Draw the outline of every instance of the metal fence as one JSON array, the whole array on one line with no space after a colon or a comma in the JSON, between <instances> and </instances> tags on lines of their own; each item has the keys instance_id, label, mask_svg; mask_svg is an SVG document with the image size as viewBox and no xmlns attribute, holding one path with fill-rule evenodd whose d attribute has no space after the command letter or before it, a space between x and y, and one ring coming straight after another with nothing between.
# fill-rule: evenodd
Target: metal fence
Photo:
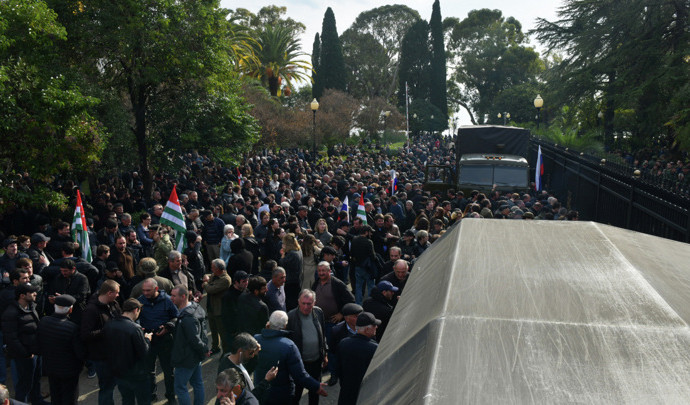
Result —
<instances>
[{"instance_id":1,"label":"metal fence","mask_svg":"<svg viewBox=\"0 0 690 405\"><path fill-rule=\"evenodd\" d=\"M532 142L530 147L531 161L536 162L537 147L541 145L544 164L544 179L545 189L554 194L566 207L578 210L581 219L594 221L679 241L690 242L690 200L663 188L649 183L626 172L619 172L590 156L573 152L565 148L541 140Z\"/></svg>"}]
</instances>

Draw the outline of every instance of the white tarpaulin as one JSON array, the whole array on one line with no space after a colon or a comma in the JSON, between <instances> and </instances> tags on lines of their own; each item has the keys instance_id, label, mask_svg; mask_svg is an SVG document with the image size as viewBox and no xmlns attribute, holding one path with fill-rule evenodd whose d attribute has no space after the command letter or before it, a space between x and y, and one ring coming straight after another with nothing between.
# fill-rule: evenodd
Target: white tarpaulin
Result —
<instances>
[{"instance_id":1,"label":"white tarpaulin","mask_svg":"<svg viewBox=\"0 0 690 405\"><path fill-rule=\"evenodd\" d=\"M446 404L475 403L498 404L527 403L690 403L690 245L591 222L466 219L429 248L416 264L391 321L364 379L358 404Z\"/></svg>"}]
</instances>

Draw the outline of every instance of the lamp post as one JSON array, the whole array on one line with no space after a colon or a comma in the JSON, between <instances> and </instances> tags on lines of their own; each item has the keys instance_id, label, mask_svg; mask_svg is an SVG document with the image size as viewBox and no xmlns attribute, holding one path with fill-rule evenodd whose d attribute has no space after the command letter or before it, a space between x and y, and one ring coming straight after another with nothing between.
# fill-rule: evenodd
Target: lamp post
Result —
<instances>
[{"instance_id":1,"label":"lamp post","mask_svg":"<svg viewBox=\"0 0 690 405\"><path fill-rule=\"evenodd\" d=\"M311 103L310 102L310 107L313 112L313 159L312 157L313 162L316 162L316 136L315 131L316 125L315 116L316 118L316 113L319 107L319 103L315 97Z\"/></svg>"},{"instance_id":2,"label":"lamp post","mask_svg":"<svg viewBox=\"0 0 690 405\"><path fill-rule=\"evenodd\" d=\"M537 110L537 129L539 129L540 119L540 111L543 106L543 100L539 94L538 94L534 100L534 106Z\"/></svg>"},{"instance_id":3,"label":"lamp post","mask_svg":"<svg viewBox=\"0 0 690 405\"><path fill-rule=\"evenodd\" d=\"M384 122L382 138L384 145L385 143L385 139L387 123L387 120L391 113L391 111L385 111L383 112Z\"/></svg>"},{"instance_id":4,"label":"lamp post","mask_svg":"<svg viewBox=\"0 0 690 405\"><path fill-rule=\"evenodd\" d=\"M503 125L505 126L507 123L507 119L510 119L510 114L509 112L505 112L502 114L503 113L498 113L497 116L499 119L502 118L503 118Z\"/></svg>"}]
</instances>

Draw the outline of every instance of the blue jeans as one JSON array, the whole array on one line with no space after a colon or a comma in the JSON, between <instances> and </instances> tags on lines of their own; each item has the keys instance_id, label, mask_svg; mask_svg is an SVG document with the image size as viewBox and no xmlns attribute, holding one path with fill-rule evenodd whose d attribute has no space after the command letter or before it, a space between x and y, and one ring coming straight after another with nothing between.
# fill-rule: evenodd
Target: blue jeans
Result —
<instances>
[{"instance_id":1,"label":"blue jeans","mask_svg":"<svg viewBox=\"0 0 690 405\"><path fill-rule=\"evenodd\" d=\"M191 401L189 393L187 389L187 383L190 383L194 392L194 405L204 405L204 388L201 369L201 363L199 363L193 368L176 367L174 371L174 388L180 405L190 405Z\"/></svg>"},{"instance_id":2,"label":"blue jeans","mask_svg":"<svg viewBox=\"0 0 690 405\"><path fill-rule=\"evenodd\" d=\"M357 304L361 305L365 297L363 295L362 290L365 283L366 285L367 296L369 296L374 286L374 279L371 277L366 269L357 266L355 269L355 296Z\"/></svg>"},{"instance_id":3,"label":"blue jeans","mask_svg":"<svg viewBox=\"0 0 690 405\"><path fill-rule=\"evenodd\" d=\"M98 405L114 405L115 403L113 397L114 391L116 384L116 378L111 372L106 361L99 361L95 360L91 363L97 373L99 389L98 398Z\"/></svg>"}]
</instances>

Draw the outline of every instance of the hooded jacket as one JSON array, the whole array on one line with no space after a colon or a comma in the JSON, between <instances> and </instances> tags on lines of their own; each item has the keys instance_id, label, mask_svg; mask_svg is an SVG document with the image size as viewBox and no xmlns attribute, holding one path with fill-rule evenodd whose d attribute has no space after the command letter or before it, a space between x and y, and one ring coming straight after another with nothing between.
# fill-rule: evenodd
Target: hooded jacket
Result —
<instances>
[{"instance_id":1,"label":"hooded jacket","mask_svg":"<svg viewBox=\"0 0 690 405\"><path fill-rule=\"evenodd\" d=\"M171 363L173 367L192 368L196 367L206 356L209 350L208 343L206 313L200 305L192 301L188 306L181 310L179 315L178 315L171 357Z\"/></svg>"}]
</instances>

